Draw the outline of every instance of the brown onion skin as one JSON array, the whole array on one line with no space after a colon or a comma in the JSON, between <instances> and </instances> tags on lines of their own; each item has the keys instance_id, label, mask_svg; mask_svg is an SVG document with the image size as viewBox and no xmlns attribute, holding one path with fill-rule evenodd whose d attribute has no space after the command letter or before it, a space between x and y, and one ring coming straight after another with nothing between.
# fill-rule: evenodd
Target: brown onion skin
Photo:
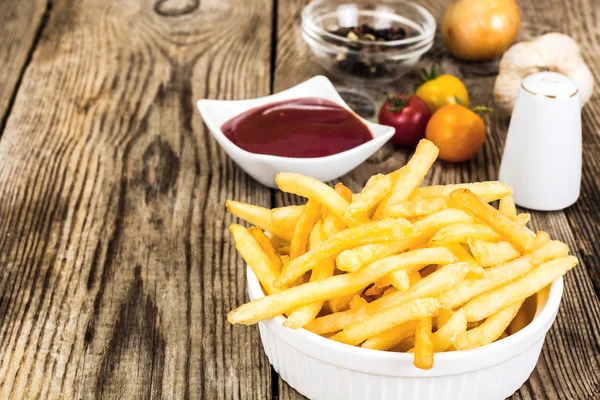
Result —
<instances>
[{"instance_id":1,"label":"brown onion skin","mask_svg":"<svg viewBox=\"0 0 600 400\"><path fill-rule=\"evenodd\" d=\"M504 53L514 41L519 31L520 25L520 12L515 0L453 0L447 9L442 22L442 37L449 51L457 58L469 61L477 61L490 60L498 57Z\"/></svg>"}]
</instances>

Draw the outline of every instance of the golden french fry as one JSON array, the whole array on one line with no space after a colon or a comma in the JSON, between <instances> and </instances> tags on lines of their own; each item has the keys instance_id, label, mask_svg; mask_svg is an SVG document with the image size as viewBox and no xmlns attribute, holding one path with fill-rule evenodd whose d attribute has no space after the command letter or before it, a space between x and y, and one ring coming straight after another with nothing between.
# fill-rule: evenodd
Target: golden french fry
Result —
<instances>
[{"instance_id":1,"label":"golden french fry","mask_svg":"<svg viewBox=\"0 0 600 400\"><path fill-rule=\"evenodd\" d=\"M438 148L431 142L423 138L417 146L414 154L405 166L394 173L395 180L390 192L387 196L382 199L374 214L373 219L381 218L385 209L389 206L399 203L406 200L420 184L435 161L439 152Z\"/></svg>"},{"instance_id":2,"label":"golden french fry","mask_svg":"<svg viewBox=\"0 0 600 400\"><path fill-rule=\"evenodd\" d=\"M363 306L369 303L364 299L364 298L359 295L354 295L349 304L350 309L355 309Z\"/></svg>"},{"instance_id":3,"label":"golden french fry","mask_svg":"<svg viewBox=\"0 0 600 400\"><path fill-rule=\"evenodd\" d=\"M468 331L462 332L456 335L452 341L453 345L459 350L466 350L482 346L491 343L499 338L504 332L518 312L524 300L521 300L491 315L479 326Z\"/></svg>"},{"instance_id":4,"label":"golden french fry","mask_svg":"<svg viewBox=\"0 0 600 400\"><path fill-rule=\"evenodd\" d=\"M400 217L405 218L412 218L430 214L450 207L450 201L448 197L440 197L436 198L415 200L407 200L394 205L389 206L382 211L382 218L396 218Z\"/></svg>"},{"instance_id":5,"label":"golden french fry","mask_svg":"<svg viewBox=\"0 0 600 400\"><path fill-rule=\"evenodd\" d=\"M401 343L405 339L413 335L414 335L415 329L416 321L411 321L395 326L378 334L367 339L362 345L362 347L377 350L387 350Z\"/></svg>"},{"instance_id":6,"label":"golden french fry","mask_svg":"<svg viewBox=\"0 0 600 400\"><path fill-rule=\"evenodd\" d=\"M261 228L255 227L251 227L248 231L254 238L269 258L271 262L268 267L273 268L273 275L278 276L281 272L283 264L272 243L268 236L267 237Z\"/></svg>"},{"instance_id":7,"label":"golden french fry","mask_svg":"<svg viewBox=\"0 0 600 400\"><path fill-rule=\"evenodd\" d=\"M363 290L362 286L360 289L352 293L349 293L334 297L328 300L327 301L328 306L332 313L335 313L345 311L349 309L351 300L357 295L361 294Z\"/></svg>"},{"instance_id":8,"label":"golden french fry","mask_svg":"<svg viewBox=\"0 0 600 400\"><path fill-rule=\"evenodd\" d=\"M313 200L309 200L306 204L298 221L295 227L294 232L290 246L290 259L295 259L307 252L309 237L313 228L321 216L321 206Z\"/></svg>"},{"instance_id":9,"label":"golden french fry","mask_svg":"<svg viewBox=\"0 0 600 400\"><path fill-rule=\"evenodd\" d=\"M283 325L289 328L296 329L304 326L314 319L323 306L323 301L319 301L303 306L293 311L286 320ZM320 263L321 264L313 269L310 279L311 282L325 279L333 275L334 268L334 264L332 260L331 260ZM325 235L323 230L321 221L318 221L315 225L310 236L310 243L311 247L316 247L325 240Z\"/></svg>"},{"instance_id":10,"label":"golden french fry","mask_svg":"<svg viewBox=\"0 0 600 400\"><path fill-rule=\"evenodd\" d=\"M463 311L468 321L476 321L481 320L505 308L534 294L570 270L578 263L578 258L571 256L548 261L540 265L530 272L516 280L491 292L485 293L471 300L463 307Z\"/></svg>"},{"instance_id":11,"label":"golden french fry","mask_svg":"<svg viewBox=\"0 0 600 400\"><path fill-rule=\"evenodd\" d=\"M511 335L519 331L529 324L534 315L535 311L537 307L537 296L531 296L523 302L519 310L506 329L505 332Z\"/></svg>"},{"instance_id":12,"label":"golden french fry","mask_svg":"<svg viewBox=\"0 0 600 400\"><path fill-rule=\"evenodd\" d=\"M468 266L462 263L448 265L431 275L430 277L424 278L404 292L397 291L374 301L361 308L328 315L317 318L305 328L317 334L333 332L341 330L348 326L359 322L373 315L393 306L411 301L418 298L422 298L434 296L441 292L453 287L464 278L468 270Z\"/></svg>"},{"instance_id":13,"label":"golden french fry","mask_svg":"<svg viewBox=\"0 0 600 400\"><path fill-rule=\"evenodd\" d=\"M456 335L466 331L467 327L467 322L462 311L458 310L452 314L447 321L440 325L439 322L437 331L433 334L432 338L434 346L434 352L442 352L448 350L452 345L452 340ZM440 312L445 309L440 308ZM438 322L439 320L439 314L438 316Z\"/></svg>"},{"instance_id":14,"label":"golden french fry","mask_svg":"<svg viewBox=\"0 0 600 400\"><path fill-rule=\"evenodd\" d=\"M494 230L509 240L518 251L522 251L528 248L532 243L534 236L528 229L509 219L493 207L488 204L483 202L472 192L468 189L458 189L450 193L450 198L453 203L464 210L473 214L487 224Z\"/></svg>"},{"instance_id":15,"label":"golden french fry","mask_svg":"<svg viewBox=\"0 0 600 400\"><path fill-rule=\"evenodd\" d=\"M407 290L410 286L410 282L409 273L405 270L398 270L389 274L385 277L375 282L375 285L380 288L386 288L391 286L395 287L398 291L403 291Z\"/></svg>"},{"instance_id":16,"label":"golden french fry","mask_svg":"<svg viewBox=\"0 0 600 400\"><path fill-rule=\"evenodd\" d=\"M309 248L318 248L322 242L326 240L326 235L323 228L323 224L321 219L317 219L310 233L309 238Z\"/></svg>"},{"instance_id":17,"label":"golden french fry","mask_svg":"<svg viewBox=\"0 0 600 400\"><path fill-rule=\"evenodd\" d=\"M443 246L455 243L466 243L470 239L479 239L487 241L496 241L501 239L501 236L488 226L483 224L473 224L459 223L457 224L447 225L438 230L429 241L429 246Z\"/></svg>"},{"instance_id":18,"label":"golden french fry","mask_svg":"<svg viewBox=\"0 0 600 400\"><path fill-rule=\"evenodd\" d=\"M292 235L294 231L296 225L305 206L293 205L290 206L275 208L271 210L271 219L273 227L279 232L290 232L290 235ZM288 241L291 240L291 236Z\"/></svg>"},{"instance_id":19,"label":"golden french fry","mask_svg":"<svg viewBox=\"0 0 600 400\"><path fill-rule=\"evenodd\" d=\"M463 304L476 296L501 286L520 277L530 271L538 265L544 262L555 258L566 257L568 253L568 248L564 243L556 241L552 241L541 245L530 254L521 257L499 266L490 268L486 272L484 277L480 279L466 279L454 288L438 296L441 305L445 308L454 308Z\"/></svg>"},{"instance_id":20,"label":"golden french fry","mask_svg":"<svg viewBox=\"0 0 600 400\"><path fill-rule=\"evenodd\" d=\"M275 179L278 186L282 191L295 194L312 200L324 206L329 210L336 214L338 217L342 218L349 204L341 195L328 185L316 179L306 176L294 173L287 173L283 172L277 174Z\"/></svg>"},{"instance_id":21,"label":"golden french fry","mask_svg":"<svg viewBox=\"0 0 600 400\"><path fill-rule=\"evenodd\" d=\"M290 259L289 255L285 254L281 254L280 257L280 258L282 265L289 263Z\"/></svg>"},{"instance_id":22,"label":"golden french fry","mask_svg":"<svg viewBox=\"0 0 600 400\"><path fill-rule=\"evenodd\" d=\"M344 220L348 226L355 226L369 220L369 214L377 205L380 201L391 189L393 182L392 178L388 175L377 174L373 176L369 179L361 192L350 204L344 216Z\"/></svg>"},{"instance_id":23,"label":"golden french fry","mask_svg":"<svg viewBox=\"0 0 600 400\"><path fill-rule=\"evenodd\" d=\"M311 269L320 262L324 260L333 259L342 251L357 245L386 241L401 240L409 237L418 234L409 222L403 219L378 221L346 229L330 237L317 248L313 249L293 260L285 266L276 284L281 285L289 284L297 279L303 274Z\"/></svg>"},{"instance_id":24,"label":"golden french fry","mask_svg":"<svg viewBox=\"0 0 600 400\"><path fill-rule=\"evenodd\" d=\"M345 250L336 257L336 264L339 270L350 272L355 272L377 260L400 253L424 241L419 235L415 237L390 243L378 243L359 246L352 249Z\"/></svg>"},{"instance_id":25,"label":"golden french fry","mask_svg":"<svg viewBox=\"0 0 600 400\"><path fill-rule=\"evenodd\" d=\"M531 246L526 251L526 253L529 253L535 249L539 248L543 245L551 241L550 235L546 232L542 231L538 231L536 234Z\"/></svg>"},{"instance_id":26,"label":"golden french fry","mask_svg":"<svg viewBox=\"0 0 600 400\"><path fill-rule=\"evenodd\" d=\"M432 368L434 363L433 355L434 349L434 344L432 338L432 318L430 316L417 320L415 328L414 365L418 368L427 370Z\"/></svg>"},{"instance_id":27,"label":"golden french fry","mask_svg":"<svg viewBox=\"0 0 600 400\"><path fill-rule=\"evenodd\" d=\"M466 277L476 279L483 278L485 274L483 267L476 262L476 261L466 249L460 244L455 243L450 245L446 246L458 259L459 261L467 263L469 265L470 269L469 275Z\"/></svg>"},{"instance_id":28,"label":"golden french fry","mask_svg":"<svg viewBox=\"0 0 600 400\"><path fill-rule=\"evenodd\" d=\"M396 293L398 290L392 286L391 286L387 288L385 292L384 292L382 297L387 296L391 294Z\"/></svg>"},{"instance_id":29,"label":"golden french fry","mask_svg":"<svg viewBox=\"0 0 600 400\"><path fill-rule=\"evenodd\" d=\"M483 201L487 203L497 200L505 196L512 194L512 190L508 185L495 181L490 181L486 182L470 183L462 184L440 185L417 188L419 193L423 198L442 197L449 196L450 193L458 189L468 189Z\"/></svg>"},{"instance_id":30,"label":"golden french fry","mask_svg":"<svg viewBox=\"0 0 600 400\"><path fill-rule=\"evenodd\" d=\"M523 226L527 225L530 219L530 214L528 213L521 213L516 216L515 220L519 225Z\"/></svg>"},{"instance_id":31,"label":"golden french fry","mask_svg":"<svg viewBox=\"0 0 600 400\"><path fill-rule=\"evenodd\" d=\"M432 317L436 315L439 307L437 300L433 298L428 298L424 299L419 299L391 307L376 314L365 320L349 326L342 331L331 337L331 339L340 342L353 345L357 345L369 338L393 327L404 323L410 321L428 317Z\"/></svg>"},{"instance_id":32,"label":"golden french fry","mask_svg":"<svg viewBox=\"0 0 600 400\"><path fill-rule=\"evenodd\" d=\"M380 297L384 293L387 288L388 287L379 287L376 285L372 285L364 292L366 296L375 297Z\"/></svg>"},{"instance_id":33,"label":"golden french fry","mask_svg":"<svg viewBox=\"0 0 600 400\"><path fill-rule=\"evenodd\" d=\"M409 277L410 287L414 286L417 283L421 280L421 276L419 271L417 270L409 272Z\"/></svg>"},{"instance_id":34,"label":"golden french fry","mask_svg":"<svg viewBox=\"0 0 600 400\"><path fill-rule=\"evenodd\" d=\"M271 234L270 239L274 248L279 251L280 248L283 247L288 246L289 248L289 241L278 236L272 235Z\"/></svg>"},{"instance_id":35,"label":"golden french fry","mask_svg":"<svg viewBox=\"0 0 600 400\"><path fill-rule=\"evenodd\" d=\"M440 309L437 316L435 320L435 326L440 327L447 323L448 321L452 316L454 312L451 310L443 308L440 308Z\"/></svg>"},{"instance_id":36,"label":"golden french fry","mask_svg":"<svg viewBox=\"0 0 600 400\"><path fill-rule=\"evenodd\" d=\"M568 247L565 243L558 241L551 241L544 244L540 247L535 249L530 253L532 257L532 263L536 266L546 261L556 258L562 258L567 256L569 251Z\"/></svg>"},{"instance_id":37,"label":"golden french fry","mask_svg":"<svg viewBox=\"0 0 600 400\"><path fill-rule=\"evenodd\" d=\"M346 225L343 220L333 213L328 211L323 218L323 228L327 238L345 229Z\"/></svg>"},{"instance_id":38,"label":"golden french fry","mask_svg":"<svg viewBox=\"0 0 600 400\"><path fill-rule=\"evenodd\" d=\"M231 200L226 200L226 206L228 211L235 216L249 223L286 240L290 242L292 235L291 231L280 230L272 224L271 214L271 210L265 208L244 203Z\"/></svg>"},{"instance_id":39,"label":"golden french fry","mask_svg":"<svg viewBox=\"0 0 600 400\"><path fill-rule=\"evenodd\" d=\"M339 269L350 272L358 271L365 266L379 259L392 255L397 254L408 249L414 249L427 242L434 233L445 225L457 223L475 223L475 218L463 210L455 209L445 209L427 216L415 223L415 229L422 232L422 234L403 241L388 243L379 243L370 245L360 246L354 248L340 253L336 260L336 264Z\"/></svg>"},{"instance_id":40,"label":"golden french fry","mask_svg":"<svg viewBox=\"0 0 600 400\"><path fill-rule=\"evenodd\" d=\"M350 203L353 200L354 194L350 189L343 184L343 183L340 182L335 185L334 190L342 196L346 201Z\"/></svg>"},{"instance_id":41,"label":"golden french fry","mask_svg":"<svg viewBox=\"0 0 600 400\"><path fill-rule=\"evenodd\" d=\"M408 201L416 201L423 200L424 198L419 191L417 187L411 194L407 200ZM397 171L394 172L398 172L398 169Z\"/></svg>"},{"instance_id":42,"label":"golden french fry","mask_svg":"<svg viewBox=\"0 0 600 400\"><path fill-rule=\"evenodd\" d=\"M501 241L496 243L475 239L469 239L468 242L473 257L481 266L486 267L494 266L505 263L520 256L520 252L513 247L508 241Z\"/></svg>"},{"instance_id":43,"label":"golden french fry","mask_svg":"<svg viewBox=\"0 0 600 400\"><path fill-rule=\"evenodd\" d=\"M508 195L501 198L499 204L498 210L504 215L508 218L512 220L516 220L517 214L516 206L512 197L512 196Z\"/></svg>"},{"instance_id":44,"label":"golden french fry","mask_svg":"<svg viewBox=\"0 0 600 400\"><path fill-rule=\"evenodd\" d=\"M417 269L425 265L434 264L449 264L456 261L455 256L445 248L429 248L411 251L382 259L355 273L338 275L319 281L311 282L260 298L240 306L229 313L228 318L229 322L234 323L252 324L284 313L288 311L313 302L328 300L343 295L354 294L376 280L397 269L405 268L410 269Z\"/></svg>"},{"instance_id":45,"label":"golden french fry","mask_svg":"<svg viewBox=\"0 0 600 400\"><path fill-rule=\"evenodd\" d=\"M323 217L323 225L325 233L327 238L345 229L347 224L339 217L334 213L328 210ZM353 194L348 188L341 183L337 183L334 190L342 196L346 201L351 202Z\"/></svg>"},{"instance_id":46,"label":"golden french fry","mask_svg":"<svg viewBox=\"0 0 600 400\"><path fill-rule=\"evenodd\" d=\"M230 230L234 238L236 248L243 258L253 271L266 292L270 294L280 290L273 285L277 278L275 266L271 265L271 261L269 257L261 247L254 237L249 233L247 229L240 225L236 224L230 224Z\"/></svg>"}]
</instances>

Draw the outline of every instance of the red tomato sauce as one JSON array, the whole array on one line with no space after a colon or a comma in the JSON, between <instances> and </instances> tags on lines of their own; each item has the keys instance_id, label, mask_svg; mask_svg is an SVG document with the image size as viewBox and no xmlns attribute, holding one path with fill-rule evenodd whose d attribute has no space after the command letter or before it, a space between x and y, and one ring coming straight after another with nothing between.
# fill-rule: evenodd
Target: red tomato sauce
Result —
<instances>
[{"instance_id":1,"label":"red tomato sauce","mask_svg":"<svg viewBox=\"0 0 600 400\"><path fill-rule=\"evenodd\" d=\"M242 149L254 153L296 158L324 157L342 152L358 146L372 139L372 135L368 128L356 115L344 108L328 100L308 97L269 104L249 110L227 121L221 128L226 137Z\"/></svg>"}]
</instances>

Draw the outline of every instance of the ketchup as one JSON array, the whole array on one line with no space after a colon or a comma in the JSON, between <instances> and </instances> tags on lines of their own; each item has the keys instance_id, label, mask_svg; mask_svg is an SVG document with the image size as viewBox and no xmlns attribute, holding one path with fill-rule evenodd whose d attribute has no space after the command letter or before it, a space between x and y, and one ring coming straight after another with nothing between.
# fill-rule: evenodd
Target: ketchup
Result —
<instances>
[{"instance_id":1,"label":"ketchup","mask_svg":"<svg viewBox=\"0 0 600 400\"><path fill-rule=\"evenodd\" d=\"M367 127L356 115L344 108L328 100L317 98L308 97L268 104L252 109L229 120L220 128L226 137L242 149L254 153L296 158L324 157L342 152L358 146L372 139L372 135Z\"/></svg>"}]
</instances>

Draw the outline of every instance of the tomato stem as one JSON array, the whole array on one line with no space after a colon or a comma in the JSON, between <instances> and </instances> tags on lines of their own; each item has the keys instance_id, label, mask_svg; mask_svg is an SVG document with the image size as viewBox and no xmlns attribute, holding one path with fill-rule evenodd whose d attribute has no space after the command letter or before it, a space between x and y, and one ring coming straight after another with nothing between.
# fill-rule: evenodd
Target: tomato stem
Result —
<instances>
[{"instance_id":1,"label":"tomato stem","mask_svg":"<svg viewBox=\"0 0 600 400\"><path fill-rule=\"evenodd\" d=\"M410 101L410 97L406 98L399 97L397 94L393 93L388 93L387 96L387 100L389 104L388 109L391 112L395 113L401 111Z\"/></svg>"},{"instance_id":2,"label":"tomato stem","mask_svg":"<svg viewBox=\"0 0 600 400\"><path fill-rule=\"evenodd\" d=\"M437 65L432 65L430 69L428 70L425 68L421 70L421 75L420 73L421 80L421 84L423 84L431 80L432 80L436 79L439 75L439 68L435 66Z\"/></svg>"}]
</instances>

